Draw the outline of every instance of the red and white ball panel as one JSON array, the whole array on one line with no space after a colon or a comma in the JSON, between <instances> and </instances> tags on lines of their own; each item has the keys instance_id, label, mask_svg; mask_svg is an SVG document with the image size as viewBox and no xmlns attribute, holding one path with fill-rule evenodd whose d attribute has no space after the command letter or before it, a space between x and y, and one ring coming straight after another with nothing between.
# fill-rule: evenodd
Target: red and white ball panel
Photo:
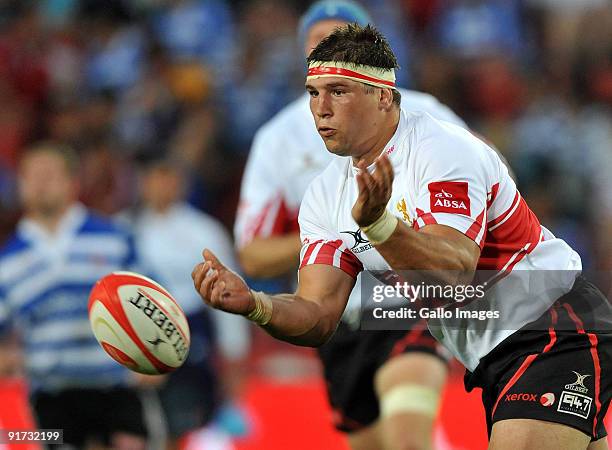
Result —
<instances>
[{"instance_id":1,"label":"red and white ball panel","mask_svg":"<svg viewBox=\"0 0 612 450\"><path fill-rule=\"evenodd\" d=\"M147 374L159 374L169 372L181 366L187 357L190 344L190 335L187 320L181 308L171 295L161 285L146 277L132 272L115 272L106 276L97 282L90 295L88 308L91 325L95 336L107 353L117 361L134 371Z\"/></svg>"}]
</instances>

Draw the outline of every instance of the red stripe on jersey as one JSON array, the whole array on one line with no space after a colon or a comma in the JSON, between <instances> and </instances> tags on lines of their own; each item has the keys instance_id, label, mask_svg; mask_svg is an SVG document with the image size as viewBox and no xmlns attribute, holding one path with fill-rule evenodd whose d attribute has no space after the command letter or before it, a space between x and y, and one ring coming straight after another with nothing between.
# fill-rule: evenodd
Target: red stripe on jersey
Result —
<instances>
[{"instance_id":1,"label":"red stripe on jersey","mask_svg":"<svg viewBox=\"0 0 612 450\"><path fill-rule=\"evenodd\" d=\"M308 261L308 260L317 246L318 244L323 242L323 240L319 240L313 242L309 244L306 250L300 266L300 268L304 266L306 261Z\"/></svg>"},{"instance_id":2,"label":"red stripe on jersey","mask_svg":"<svg viewBox=\"0 0 612 450\"><path fill-rule=\"evenodd\" d=\"M486 229L482 234L478 240L478 237L484 227L486 226L484 222L485 215L486 209L483 210L478 217L477 217L475 221L466 232L466 236L476 242L480 247L482 249L484 245L485 241Z\"/></svg>"},{"instance_id":3,"label":"red stripe on jersey","mask_svg":"<svg viewBox=\"0 0 612 450\"><path fill-rule=\"evenodd\" d=\"M521 197L518 191L516 191L515 196L509 208L500 215L497 217L492 219L488 222L489 228L490 228L501 222L510 214L514 212L515 212L515 208Z\"/></svg>"},{"instance_id":4,"label":"red stripe on jersey","mask_svg":"<svg viewBox=\"0 0 612 450\"><path fill-rule=\"evenodd\" d=\"M363 270L363 266L361 262L351 252L347 251L342 251L340 258L340 269L354 278Z\"/></svg>"},{"instance_id":5,"label":"red stripe on jersey","mask_svg":"<svg viewBox=\"0 0 612 450\"><path fill-rule=\"evenodd\" d=\"M417 223L419 219L421 219L424 225L423 226L427 225L436 224L438 223L432 213L428 212L426 212L418 208L416 208L417 217L414 221L413 226L414 228L416 223L416 229L418 230L420 227Z\"/></svg>"},{"instance_id":6,"label":"red stripe on jersey","mask_svg":"<svg viewBox=\"0 0 612 450\"><path fill-rule=\"evenodd\" d=\"M269 235L273 236L276 235L284 234L286 226L289 221L289 216L290 214L284 198L280 198L280 203L275 216Z\"/></svg>"},{"instance_id":7,"label":"red stripe on jersey","mask_svg":"<svg viewBox=\"0 0 612 450\"><path fill-rule=\"evenodd\" d=\"M506 215L507 220L498 222L494 229L489 225L485 241L478 264L478 269L487 270L512 270L507 266L510 262L513 267L527 254L534 250L539 243L542 233L542 228L536 216L529 208L524 200L517 193L518 203L512 215Z\"/></svg>"},{"instance_id":8,"label":"red stripe on jersey","mask_svg":"<svg viewBox=\"0 0 612 450\"><path fill-rule=\"evenodd\" d=\"M495 183L492 187L491 191L488 196L487 205L487 210L492 205L496 198L499 190L499 183Z\"/></svg>"},{"instance_id":9,"label":"red stripe on jersey","mask_svg":"<svg viewBox=\"0 0 612 450\"><path fill-rule=\"evenodd\" d=\"M290 209L282 196L278 195L264 205L261 211L255 217L251 225L245 231L243 245L248 243L257 237L265 237L281 235L293 232L299 231L298 216L298 211Z\"/></svg>"},{"instance_id":10,"label":"red stripe on jersey","mask_svg":"<svg viewBox=\"0 0 612 450\"><path fill-rule=\"evenodd\" d=\"M437 224L437 222L432 213L425 213L420 217L423 221L425 225Z\"/></svg>"},{"instance_id":11,"label":"red stripe on jersey","mask_svg":"<svg viewBox=\"0 0 612 450\"><path fill-rule=\"evenodd\" d=\"M543 349L541 353L528 355L512 377L504 387L501 392L491 412L491 419L493 419L496 410L500 402L504 396L516 383L538 356L549 351L555 343L557 339L554 327L557 321L557 312L553 309L550 310L552 318L551 325L549 328L550 341Z\"/></svg>"},{"instance_id":12,"label":"red stripe on jersey","mask_svg":"<svg viewBox=\"0 0 612 450\"><path fill-rule=\"evenodd\" d=\"M596 335L592 333L586 333L582 320L577 315L570 304L564 302L563 306L572 320L574 321L577 330L579 334L582 334L587 336L591 345L590 351L593 360L595 376L595 398L596 412L594 418L593 429L592 431L595 438L597 436L596 431L598 416L601 410L600 391L601 368L597 349L598 345L598 340Z\"/></svg>"},{"instance_id":13,"label":"red stripe on jersey","mask_svg":"<svg viewBox=\"0 0 612 450\"><path fill-rule=\"evenodd\" d=\"M423 213L424 215L424 211L418 208L416 208L416 217L413 221L412 226L417 232L421 227L418 222L419 222L419 215L420 217Z\"/></svg>"},{"instance_id":14,"label":"red stripe on jersey","mask_svg":"<svg viewBox=\"0 0 612 450\"><path fill-rule=\"evenodd\" d=\"M321 247L314 260L313 264L318 264L333 265L334 256L340 245L336 243L343 241L333 241L331 242L325 242Z\"/></svg>"},{"instance_id":15,"label":"red stripe on jersey","mask_svg":"<svg viewBox=\"0 0 612 450\"><path fill-rule=\"evenodd\" d=\"M300 264L300 269L309 264L322 264L337 267L354 278L356 277L359 272L363 270L363 266L356 256L347 249L343 250L341 248L343 244L343 240L325 241L320 240L309 244ZM315 255L311 263L307 262ZM338 261L334 264L335 256Z\"/></svg>"},{"instance_id":16,"label":"red stripe on jersey","mask_svg":"<svg viewBox=\"0 0 612 450\"><path fill-rule=\"evenodd\" d=\"M503 267L497 269L499 272L493 277L487 281L487 289L507 276L511 273L515 265L519 263L523 258L533 250L533 247L530 250L531 244L527 244L525 247L520 249L508 258L508 260ZM480 260L479 260L477 268L480 268Z\"/></svg>"},{"instance_id":17,"label":"red stripe on jersey","mask_svg":"<svg viewBox=\"0 0 612 450\"><path fill-rule=\"evenodd\" d=\"M266 218L268 215L274 203L275 198L264 205L263 209L261 211L254 219L252 225L247 228L245 232L245 244L253 240L254 237L260 235L262 229Z\"/></svg>"}]
</instances>

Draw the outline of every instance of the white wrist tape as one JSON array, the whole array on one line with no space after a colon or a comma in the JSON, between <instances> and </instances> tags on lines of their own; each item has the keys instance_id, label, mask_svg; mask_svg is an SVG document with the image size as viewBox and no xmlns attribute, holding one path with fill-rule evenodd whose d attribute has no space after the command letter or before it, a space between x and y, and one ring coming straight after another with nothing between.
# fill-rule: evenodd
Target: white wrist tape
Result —
<instances>
[{"instance_id":1,"label":"white wrist tape","mask_svg":"<svg viewBox=\"0 0 612 450\"><path fill-rule=\"evenodd\" d=\"M384 243L389 238L396 228L398 220L395 216L386 209L385 209L383 213L375 222L368 226L361 227L361 229L367 237L371 244L375 246Z\"/></svg>"},{"instance_id":2,"label":"white wrist tape","mask_svg":"<svg viewBox=\"0 0 612 450\"><path fill-rule=\"evenodd\" d=\"M255 308L245 317L259 325L266 325L270 321L272 316L273 306L272 299L266 294L262 292L258 292L251 290L250 292L252 297L255 302Z\"/></svg>"}]
</instances>

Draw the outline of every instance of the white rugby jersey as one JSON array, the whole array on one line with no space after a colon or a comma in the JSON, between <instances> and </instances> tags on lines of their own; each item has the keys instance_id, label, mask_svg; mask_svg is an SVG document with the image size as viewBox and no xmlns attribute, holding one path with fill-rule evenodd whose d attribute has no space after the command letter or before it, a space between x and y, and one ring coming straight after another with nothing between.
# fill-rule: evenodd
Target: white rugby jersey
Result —
<instances>
[{"instance_id":1,"label":"white rugby jersey","mask_svg":"<svg viewBox=\"0 0 612 450\"><path fill-rule=\"evenodd\" d=\"M560 296L570 290L581 265L580 256L562 240L556 238L540 224L519 193L506 167L491 148L464 129L452 124L436 120L426 113L408 113L402 109L398 129L383 151L389 156L394 169L393 193L387 208L402 221L417 230L429 224L443 224L457 229L478 244L482 250L478 270L492 270L507 273L525 270L546 270L551 276L538 276L539 286L527 283L527 287L508 276L489 291L490 307L502 311L501 317L511 317L514 330L536 319ZM355 177L358 170L352 164L352 158L335 159L309 187L298 215L303 245L300 268L310 264L328 264L339 268L354 277L362 270L387 270L391 268L361 233L350 212L359 194ZM440 319L429 324L433 334L471 371L476 367L480 359L513 332L489 321L461 321Z\"/></svg>"},{"instance_id":2,"label":"white rugby jersey","mask_svg":"<svg viewBox=\"0 0 612 450\"><path fill-rule=\"evenodd\" d=\"M336 157L327 151L323 141L317 131L309 106L309 94L305 94L287 106L259 130L255 136L242 182L239 206L234 230L236 245L240 248L247 244L256 237L268 237L298 231L297 217L300 204L309 184ZM400 89L402 97L402 108L411 111L425 111L437 119L444 120L466 127L465 123L448 108L431 95L419 92Z\"/></svg>"}]
</instances>

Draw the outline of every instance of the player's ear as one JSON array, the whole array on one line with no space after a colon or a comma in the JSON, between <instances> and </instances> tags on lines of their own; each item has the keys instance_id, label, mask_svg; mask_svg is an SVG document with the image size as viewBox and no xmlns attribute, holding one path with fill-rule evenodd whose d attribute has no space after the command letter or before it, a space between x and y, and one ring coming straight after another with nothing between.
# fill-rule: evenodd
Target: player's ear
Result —
<instances>
[{"instance_id":1,"label":"player's ear","mask_svg":"<svg viewBox=\"0 0 612 450\"><path fill-rule=\"evenodd\" d=\"M381 109L388 110L392 107L393 101L393 90L389 88L382 88L380 89L379 104L381 108Z\"/></svg>"}]
</instances>

